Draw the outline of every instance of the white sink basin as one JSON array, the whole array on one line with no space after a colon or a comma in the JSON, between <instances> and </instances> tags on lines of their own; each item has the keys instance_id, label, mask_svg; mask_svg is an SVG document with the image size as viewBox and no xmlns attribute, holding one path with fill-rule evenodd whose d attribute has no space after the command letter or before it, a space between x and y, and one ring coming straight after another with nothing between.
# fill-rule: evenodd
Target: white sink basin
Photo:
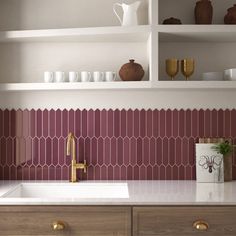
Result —
<instances>
[{"instance_id":1,"label":"white sink basin","mask_svg":"<svg viewBox=\"0 0 236 236\"><path fill-rule=\"evenodd\" d=\"M1 197L6 198L55 198L74 198L72 199L81 198L129 198L128 186L127 183L78 183L72 184L74 183L22 183L8 192Z\"/></svg>"}]
</instances>

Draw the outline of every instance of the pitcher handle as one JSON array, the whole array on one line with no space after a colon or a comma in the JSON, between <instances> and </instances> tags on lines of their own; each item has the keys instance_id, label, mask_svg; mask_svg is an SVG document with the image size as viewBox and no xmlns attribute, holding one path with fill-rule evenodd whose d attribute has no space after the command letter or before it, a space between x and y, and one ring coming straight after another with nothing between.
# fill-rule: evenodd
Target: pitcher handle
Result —
<instances>
[{"instance_id":1,"label":"pitcher handle","mask_svg":"<svg viewBox=\"0 0 236 236\"><path fill-rule=\"evenodd\" d=\"M118 18L122 26L122 23L123 25L121 17L119 16L116 10L116 6L118 6L122 7L122 4L118 3L115 3L113 6L113 10L115 14Z\"/></svg>"}]
</instances>

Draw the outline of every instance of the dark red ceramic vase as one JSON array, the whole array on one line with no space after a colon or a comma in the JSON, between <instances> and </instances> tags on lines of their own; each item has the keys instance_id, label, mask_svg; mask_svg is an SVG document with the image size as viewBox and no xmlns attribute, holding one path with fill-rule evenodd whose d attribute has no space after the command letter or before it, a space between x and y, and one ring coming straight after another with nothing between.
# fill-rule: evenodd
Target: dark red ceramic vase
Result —
<instances>
[{"instance_id":1,"label":"dark red ceramic vase","mask_svg":"<svg viewBox=\"0 0 236 236\"><path fill-rule=\"evenodd\" d=\"M142 66L139 64L134 62L136 61L132 59L129 63L123 65L120 70L119 73L120 76L123 81L141 81L144 76L145 73Z\"/></svg>"},{"instance_id":2,"label":"dark red ceramic vase","mask_svg":"<svg viewBox=\"0 0 236 236\"><path fill-rule=\"evenodd\" d=\"M196 3L195 12L195 23L198 24L212 24L213 14L213 8L211 2L212 1L206 0L201 0Z\"/></svg>"},{"instance_id":3,"label":"dark red ceramic vase","mask_svg":"<svg viewBox=\"0 0 236 236\"><path fill-rule=\"evenodd\" d=\"M229 8L227 13L224 19L224 23L227 24L236 24L236 3L233 7Z\"/></svg>"}]
</instances>

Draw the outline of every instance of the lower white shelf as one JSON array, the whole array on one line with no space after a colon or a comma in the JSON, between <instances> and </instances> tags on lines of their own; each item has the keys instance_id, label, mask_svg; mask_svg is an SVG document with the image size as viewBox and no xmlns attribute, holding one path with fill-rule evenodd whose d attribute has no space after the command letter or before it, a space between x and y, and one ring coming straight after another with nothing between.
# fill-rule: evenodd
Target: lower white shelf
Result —
<instances>
[{"instance_id":1,"label":"lower white shelf","mask_svg":"<svg viewBox=\"0 0 236 236\"><path fill-rule=\"evenodd\" d=\"M183 89L203 90L208 89L206 90L215 89L236 89L236 81L160 81L152 83L151 81L141 81L137 82L98 82L76 83L4 83L0 84L0 92L17 91L55 91L78 90L126 90L124 89L131 90L151 89L176 90Z\"/></svg>"}]
</instances>

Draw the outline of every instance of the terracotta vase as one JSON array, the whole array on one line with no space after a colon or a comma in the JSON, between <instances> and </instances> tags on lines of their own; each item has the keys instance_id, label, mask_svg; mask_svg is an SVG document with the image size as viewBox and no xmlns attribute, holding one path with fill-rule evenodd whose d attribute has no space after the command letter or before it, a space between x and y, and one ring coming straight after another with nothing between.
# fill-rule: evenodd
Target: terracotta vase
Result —
<instances>
[{"instance_id":1,"label":"terracotta vase","mask_svg":"<svg viewBox=\"0 0 236 236\"><path fill-rule=\"evenodd\" d=\"M120 76L123 81L141 81L144 76L145 73L142 66L140 64L136 63L135 64L135 60L130 60L130 62L126 64L123 65L120 70L119 73Z\"/></svg>"},{"instance_id":2,"label":"terracotta vase","mask_svg":"<svg viewBox=\"0 0 236 236\"><path fill-rule=\"evenodd\" d=\"M236 24L236 3L234 6L228 9L228 12L224 18L224 23L227 24Z\"/></svg>"},{"instance_id":3,"label":"terracotta vase","mask_svg":"<svg viewBox=\"0 0 236 236\"><path fill-rule=\"evenodd\" d=\"M195 23L198 24L212 24L213 14L213 8L211 2L212 1L206 0L201 0L196 3L195 12Z\"/></svg>"},{"instance_id":4,"label":"terracotta vase","mask_svg":"<svg viewBox=\"0 0 236 236\"><path fill-rule=\"evenodd\" d=\"M228 156L224 156L224 181L227 182L232 181L233 177L232 176L232 170L233 160L232 155L226 155Z\"/></svg>"}]
</instances>

